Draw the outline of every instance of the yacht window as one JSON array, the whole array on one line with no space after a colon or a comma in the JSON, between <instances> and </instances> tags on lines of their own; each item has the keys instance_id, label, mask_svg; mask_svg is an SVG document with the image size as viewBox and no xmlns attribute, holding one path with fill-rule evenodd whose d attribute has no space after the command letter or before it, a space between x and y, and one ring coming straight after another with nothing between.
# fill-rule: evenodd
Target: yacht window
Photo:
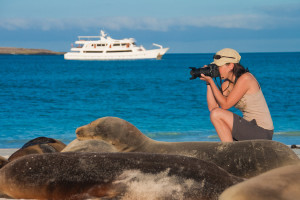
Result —
<instances>
[{"instance_id":1,"label":"yacht window","mask_svg":"<svg viewBox=\"0 0 300 200\"><path fill-rule=\"evenodd\" d=\"M106 51L106 53L119 53L128 52L132 52L132 50L122 50L120 51Z\"/></svg>"},{"instance_id":2,"label":"yacht window","mask_svg":"<svg viewBox=\"0 0 300 200\"><path fill-rule=\"evenodd\" d=\"M85 53L103 53L103 51L82 51Z\"/></svg>"},{"instance_id":3,"label":"yacht window","mask_svg":"<svg viewBox=\"0 0 300 200\"><path fill-rule=\"evenodd\" d=\"M120 44L113 44L113 46L120 46Z\"/></svg>"}]
</instances>

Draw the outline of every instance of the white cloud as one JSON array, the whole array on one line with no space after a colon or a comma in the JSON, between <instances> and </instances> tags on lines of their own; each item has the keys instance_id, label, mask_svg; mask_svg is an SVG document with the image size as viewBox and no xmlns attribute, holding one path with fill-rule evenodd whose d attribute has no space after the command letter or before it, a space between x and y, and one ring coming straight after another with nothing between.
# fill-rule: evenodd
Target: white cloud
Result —
<instances>
[{"instance_id":1,"label":"white cloud","mask_svg":"<svg viewBox=\"0 0 300 200\"><path fill-rule=\"evenodd\" d=\"M229 16L216 16L205 18L188 18L177 20L180 24L187 26L202 27L208 27L227 28L239 28L255 30L259 29L263 29L265 27L264 20L265 22L268 17L267 16L259 15L233 15Z\"/></svg>"},{"instance_id":2,"label":"white cloud","mask_svg":"<svg viewBox=\"0 0 300 200\"><path fill-rule=\"evenodd\" d=\"M0 27L8 30L22 29L26 29L29 28L29 27L31 23L32 22L24 19L16 18L18 19L4 19L0 20Z\"/></svg>"},{"instance_id":3,"label":"white cloud","mask_svg":"<svg viewBox=\"0 0 300 200\"><path fill-rule=\"evenodd\" d=\"M256 30L274 27L286 26L286 22L291 20L295 22L295 19L287 19L278 21L278 17L271 17L267 15L245 15L240 14L236 15L226 16L201 17L167 18L143 17L113 17L81 19L21 19L17 18L13 19L0 19L0 27L8 30L27 29L33 29L48 30L57 29L61 30L73 28L86 29L97 27L114 30L119 30L125 28L133 30L167 31L172 28L199 27L235 28L240 28L245 29Z\"/></svg>"}]
</instances>

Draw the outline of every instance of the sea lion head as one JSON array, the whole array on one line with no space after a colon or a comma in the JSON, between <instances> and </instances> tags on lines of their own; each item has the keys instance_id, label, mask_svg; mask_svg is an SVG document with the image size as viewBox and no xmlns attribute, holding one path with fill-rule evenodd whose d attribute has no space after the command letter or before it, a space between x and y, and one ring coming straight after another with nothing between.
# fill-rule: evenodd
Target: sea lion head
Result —
<instances>
[{"instance_id":1,"label":"sea lion head","mask_svg":"<svg viewBox=\"0 0 300 200\"><path fill-rule=\"evenodd\" d=\"M117 149L121 151L130 151L137 148L141 145L146 141L151 139L147 137L142 133L132 124L122 119L115 117L104 117L96 120L84 126L77 128L76 133L77 139L82 140L93 139L102 140L112 145Z\"/></svg>"}]
</instances>

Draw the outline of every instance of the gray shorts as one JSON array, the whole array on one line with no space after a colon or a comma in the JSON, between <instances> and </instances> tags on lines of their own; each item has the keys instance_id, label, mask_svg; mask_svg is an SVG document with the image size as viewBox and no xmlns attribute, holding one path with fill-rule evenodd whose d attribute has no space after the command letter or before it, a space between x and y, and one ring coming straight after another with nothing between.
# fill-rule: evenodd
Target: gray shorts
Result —
<instances>
[{"instance_id":1,"label":"gray shorts","mask_svg":"<svg viewBox=\"0 0 300 200\"><path fill-rule=\"evenodd\" d=\"M248 121L243 118L240 116L234 113L233 114L233 123L232 136L234 141L249 140L261 139L272 140L274 130L268 130L258 126L255 119L251 121Z\"/></svg>"}]
</instances>

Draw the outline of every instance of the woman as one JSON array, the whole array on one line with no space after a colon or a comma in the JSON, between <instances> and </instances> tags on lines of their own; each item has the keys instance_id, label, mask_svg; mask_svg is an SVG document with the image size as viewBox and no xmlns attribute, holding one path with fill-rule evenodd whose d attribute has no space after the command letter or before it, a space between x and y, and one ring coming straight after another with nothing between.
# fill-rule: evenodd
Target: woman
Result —
<instances>
[{"instance_id":1,"label":"woman","mask_svg":"<svg viewBox=\"0 0 300 200\"><path fill-rule=\"evenodd\" d=\"M218 88L211 77L201 74L200 79L206 81L207 85L207 98L208 108L210 112L210 119L216 130L220 139L225 142L256 139L272 139L274 127L268 107L258 82L252 74L240 64L241 57L238 52L232 49L226 48L217 52L214 56L214 63L218 66L221 78L225 80L222 84L222 93ZM234 106L243 112L243 118L236 114L227 110L233 106Z\"/></svg>"}]
</instances>

